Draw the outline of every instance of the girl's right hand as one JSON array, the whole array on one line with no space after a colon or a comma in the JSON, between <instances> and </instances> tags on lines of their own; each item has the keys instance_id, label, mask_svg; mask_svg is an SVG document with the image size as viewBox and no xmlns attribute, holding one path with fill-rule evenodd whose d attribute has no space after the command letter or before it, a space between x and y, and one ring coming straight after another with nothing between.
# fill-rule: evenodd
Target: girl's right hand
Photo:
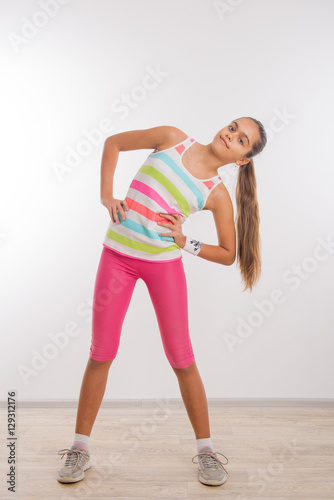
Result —
<instances>
[{"instance_id":1,"label":"girl's right hand","mask_svg":"<svg viewBox=\"0 0 334 500\"><path fill-rule=\"evenodd\" d=\"M112 222L116 221L119 225L120 223L119 214L121 214L123 220L127 219L125 213L124 208L129 211L128 203L124 200L120 200L115 198L111 195L102 198L101 197L101 202L108 210L109 211Z\"/></svg>"}]
</instances>

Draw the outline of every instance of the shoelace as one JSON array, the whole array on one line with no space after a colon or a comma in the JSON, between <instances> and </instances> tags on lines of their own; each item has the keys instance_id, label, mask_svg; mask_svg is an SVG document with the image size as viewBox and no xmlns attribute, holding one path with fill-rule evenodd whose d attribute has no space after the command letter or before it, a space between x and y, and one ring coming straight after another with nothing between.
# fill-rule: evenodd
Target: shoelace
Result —
<instances>
[{"instance_id":1,"label":"shoelace","mask_svg":"<svg viewBox=\"0 0 334 500\"><path fill-rule=\"evenodd\" d=\"M78 449L63 449L58 451L58 455L62 455L62 460L65 454L67 454L67 458L65 462L65 467L75 467L78 463L78 465L82 470L82 461L83 457L89 459L89 454L84 451L82 451Z\"/></svg>"},{"instance_id":2,"label":"shoelace","mask_svg":"<svg viewBox=\"0 0 334 500\"><path fill-rule=\"evenodd\" d=\"M197 457L201 457L201 460L204 464L204 466L213 469L220 469L220 465L228 475L228 471L224 468L223 464L216 455L222 455L227 461L224 465L228 464L228 459L226 456L219 452L211 453L203 452L205 453L200 453L194 456L192 460L192 462L196 464L200 461L196 462L195 463L193 459Z\"/></svg>"}]
</instances>

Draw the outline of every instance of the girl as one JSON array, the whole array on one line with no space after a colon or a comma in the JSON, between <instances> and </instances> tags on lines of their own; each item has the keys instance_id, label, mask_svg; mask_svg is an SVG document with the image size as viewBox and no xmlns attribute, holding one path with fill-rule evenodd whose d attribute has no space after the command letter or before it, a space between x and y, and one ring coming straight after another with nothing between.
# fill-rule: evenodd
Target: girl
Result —
<instances>
[{"instance_id":1,"label":"girl","mask_svg":"<svg viewBox=\"0 0 334 500\"><path fill-rule=\"evenodd\" d=\"M261 274L259 215L253 157L262 151L267 141L265 129L257 119L242 116L217 132L211 144L203 145L177 128L168 126L124 132L108 137L104 145L101 169L101 203L108 209L111 219L105 236L94 289L91 345L89 358L81 387L73 446L58 452L61 456L67 455L65 465L58 472L58 481L66 484L84 479L84 471L91 467L88 445L91 431L104 395L109 369L117 354L123 321L137 280L141 278L146 284L156 313L165 354L177 377L183 401L196 437L198 463L198 479L205 485L221 485L227 480L226 471L217 455L226 456L214 451L210 433L208 410L205 390L197 368L188 329L187 289L181 249L201 258L224 265L232 265L237 258L245 288L251 290ZM113 198L113 178L120 151L128 151L138 149L154 149L134 177L124 200ZM214 217L219 245L209 245L183 234L182 225L189 216L202 210L210 210ZM235 231L232 200L217 171L220 167L234 162L239 169L236 190L237 215ZM238 242L236 253L236 229Z\"/></svg>"}]
</instances>

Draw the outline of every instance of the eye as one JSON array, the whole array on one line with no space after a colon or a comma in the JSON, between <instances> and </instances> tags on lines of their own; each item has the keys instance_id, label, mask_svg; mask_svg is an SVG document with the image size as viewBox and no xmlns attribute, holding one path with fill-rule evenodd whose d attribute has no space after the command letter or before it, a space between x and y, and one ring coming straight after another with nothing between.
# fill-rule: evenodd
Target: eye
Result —
<instances>
[{"instance_id":1,"label":"eye","mask_svg":"<svg viewBox=\"0 0 334 500\"><path fill-rule=\"evenodd\" d=\"M235 128L231 125L230 124L229 128L233 129ZM240 140L242 141L242 145L244 145L244 142L241 138Z\"/></svg>"}]
</instances>

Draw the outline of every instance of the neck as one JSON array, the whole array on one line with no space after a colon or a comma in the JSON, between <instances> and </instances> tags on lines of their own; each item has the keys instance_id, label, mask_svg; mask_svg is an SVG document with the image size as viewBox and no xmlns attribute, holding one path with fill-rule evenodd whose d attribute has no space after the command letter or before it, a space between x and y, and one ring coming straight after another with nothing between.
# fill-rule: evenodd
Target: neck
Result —
<instances>
[{"instance_id":1,"label":"neck","mask_svg":"<svg viewBox=\"0 0 334 500\"><path fill-rule=\"evenodd\" d=\"M202 165L204 170L210 172L217 171L221 167L230 163L230 161L221 159L216 156L212 148L212 144L211 143L204 145L197 143L198 147L196 151L196 161L200 166Z\"/></svg>"}]
</instances>

